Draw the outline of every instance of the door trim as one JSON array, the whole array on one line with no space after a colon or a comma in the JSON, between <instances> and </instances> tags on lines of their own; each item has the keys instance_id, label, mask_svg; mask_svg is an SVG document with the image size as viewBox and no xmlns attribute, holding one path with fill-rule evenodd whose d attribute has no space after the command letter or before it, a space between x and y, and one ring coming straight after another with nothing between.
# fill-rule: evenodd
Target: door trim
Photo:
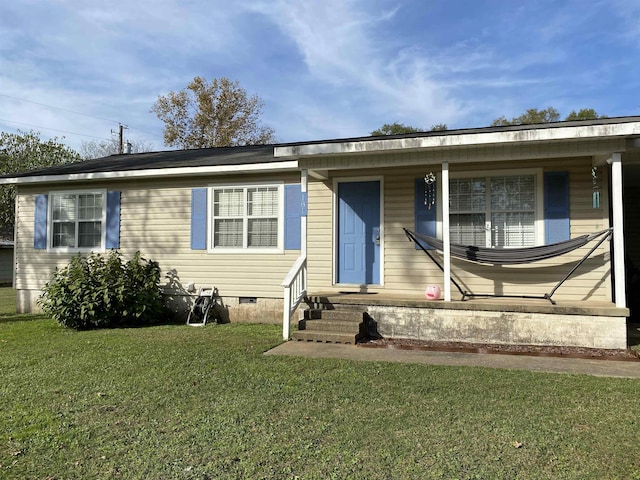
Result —
<instances>
[{"instance_id":1,"label":"door trim","mask_svg":"<svg viewBox=\"0 0 640 480\"><path fill-rule=\"evenodd\" d=\"M381 237L380 248L380 271L379 273L380 283L371 285L375 287L384 287L384 279L385 263L384 259L385 235L385 231L384 220L385 216L384 209L384 176L356 176L352 177L337 177L333 179L332 204L332 286L344 286L349 287L361 285L338 283L338 230L339 226L338 217L338 185L341 183L379 181L380 212L380 233Z\"/></svg>"}]
</instances>

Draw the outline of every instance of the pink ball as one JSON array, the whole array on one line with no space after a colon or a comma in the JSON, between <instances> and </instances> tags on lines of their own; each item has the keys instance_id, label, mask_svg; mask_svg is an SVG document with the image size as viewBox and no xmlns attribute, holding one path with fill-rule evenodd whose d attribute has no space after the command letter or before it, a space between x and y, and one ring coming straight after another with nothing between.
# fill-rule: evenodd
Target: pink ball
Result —
<instances>
[{"instance_id":1,"label":"pink ball","mask_svg":"<svg viewBox=\"0 0 640 480\"><path fill-rule=\"evenodd\" d=\"M425 295L428 300L435 300L439 299L441 294L441 290L439 286L437 285L428 285L425 291Z\"/></svg>"}]
</instances>

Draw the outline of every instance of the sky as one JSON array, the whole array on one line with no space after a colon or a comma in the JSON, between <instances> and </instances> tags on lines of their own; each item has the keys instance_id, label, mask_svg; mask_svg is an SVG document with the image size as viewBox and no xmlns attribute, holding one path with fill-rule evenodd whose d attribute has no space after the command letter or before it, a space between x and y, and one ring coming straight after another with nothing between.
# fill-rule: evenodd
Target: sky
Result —
<instances>
[{"instance_id":1,"label":"sky","mask_svg":"<svg viewBox=\"0 0 640 480\"><path fill-rule=\"evenodd\" d=\"M273 128L280 143L365 136L386 123L398 122L426 130L443 122L450 129L487 126L501 115L512 118L531 108L555 107L563 117L575 109L590 108L610 117L640 114L640 0L186 0L21 0L0 2L0 132L38 131L43 139L54 137L77 151L85 142L109 140L120 124L126 125L125 138L164 151L163 124L150 109L158 96L183 89L195 77L236 79L249 95L258 95L264 102L261 122Z\"/></svg>"}]
</instances>

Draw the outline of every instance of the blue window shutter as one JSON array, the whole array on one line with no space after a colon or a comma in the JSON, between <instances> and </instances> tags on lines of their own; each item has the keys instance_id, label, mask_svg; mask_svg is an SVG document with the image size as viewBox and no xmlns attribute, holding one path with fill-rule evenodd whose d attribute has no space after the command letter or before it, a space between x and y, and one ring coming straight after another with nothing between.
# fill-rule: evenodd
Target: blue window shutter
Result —
<instances>
[{"instance_id":1,"label":"blue window shutter","mask_svg":"<svg viewBox=\"0 0 640 480\"><path fill-rule=\"evenodd\" d=\"M207 188L192 188L191 215L191 249L196 250L206 250L207 236Z\"/></svg>"},{"instance_id":2,"label":"blue window shutter","mask_svg":"<svg viewBox=\"0 0 640 480\"><path fill-rule=\"evenodd\" d=\"M34 244L34 249L47 249L47 223L48 201L48 195L44 194L40 194L35 196Z\"/></svg>"},{"instance_id":3,"label":"blue window shutter","mask_svg":"<svg viewBox=\"0 0 640 480\"><path fill-rule=\"evenodd\" d=\"M426 186L424 178L415 179L415 231L423 235L434 237L436 237L437 208L437 204L432 204L430 209L428 205L425 205L425 190ZM432 247L422 242L420 243L427 249L432 249ZM416 245L415 249L419 249L419 245ZM433 184L434 188L436 184Z\"/></svg>"},{"instance_id":4,"label":"blue window shutter","mask_svg":"<svg viewBox=\"0 0 640 480\"><path fill-rule=\"evenodd\" d=\"M545 225L545 240L546 244L556 243L570 239L569 204L569 177L568 172L545 172L544 177L544 203Z\"/></svg>"},{"instance_id":5,"label":"blue window shutter","mask_svg":"<svg viewBox=\"0 0 640 480\"><path fill-rule=\"evenodd\" d=\"M284 240L284 248L287 250L301 250L301 217L303 214L303 198L300 184L285 185Z\"/></svg>"},{"instance_id":6,"label":"blue window shutter","mask_svg":"<svg viewBox=\"0 0 640 480\"><path fill-rule=\"evenodd\" d=\"M121 192L117 191L107 191L106 208L106 240L105 247L109 249L116 249L120 248L120 208Z\"/></svg>"}]
</instances>

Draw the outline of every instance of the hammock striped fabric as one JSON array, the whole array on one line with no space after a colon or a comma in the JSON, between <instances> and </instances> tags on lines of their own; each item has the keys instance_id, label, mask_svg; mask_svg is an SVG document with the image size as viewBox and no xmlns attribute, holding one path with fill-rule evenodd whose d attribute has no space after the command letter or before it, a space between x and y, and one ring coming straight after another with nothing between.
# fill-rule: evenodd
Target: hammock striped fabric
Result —
<instances>
[{"instance_id":1,"label":"hammock striped fabric","mask_svg":"<svg viewBox=\"0 0 640 480\"><path fill-rule=\"evenodd\" d=\"M541 246L517 248L491 248L450 244L450 252L453 257L477 263L497 265L522 264L531 263L551 258L569 253L604 235L611 235L613 229L609 228L589 235L584 235L561 242ZM433 237L423 235L404 228L406 235L416 243L421 242L439 251L443 251L443 241Z\"/></svg>"}]
</instances>

